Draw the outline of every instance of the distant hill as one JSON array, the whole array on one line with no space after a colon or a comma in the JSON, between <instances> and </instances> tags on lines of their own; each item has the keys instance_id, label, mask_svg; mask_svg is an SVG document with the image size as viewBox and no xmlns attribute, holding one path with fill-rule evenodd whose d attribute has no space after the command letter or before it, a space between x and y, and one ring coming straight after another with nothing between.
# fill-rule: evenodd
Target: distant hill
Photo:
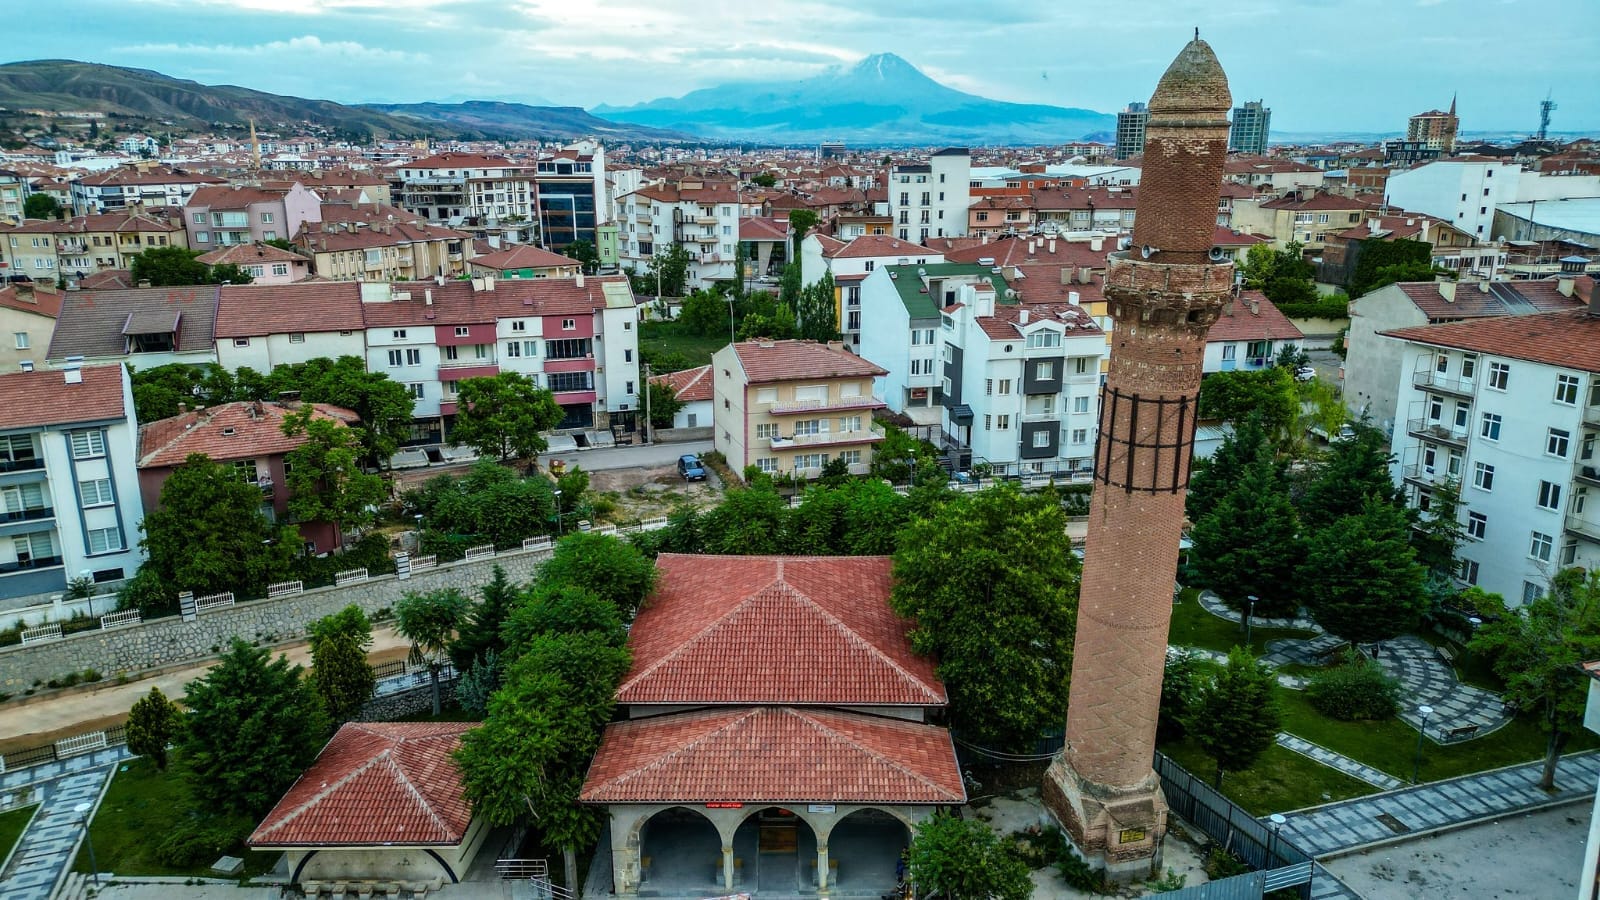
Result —
<instances>
[{"instance_id":1,"label":"distant hill","mask_svg":"<svg viewBox=\"0 0 1600 900\"><path fill-rule=\"evenodd\" d=\"M850 68L835 68L811 78L793 81L731 84L694 91L679 98L666 98L630 107L596 106L593 113L615 120L691 132L702 137L786 143L835 139L870 145L955 143L986 144L1029 144L1067 141L1114 130L1115 116L1084 109L995 101L942 86L896 54L884 53L870 56Z\"/></svg>"},{"instance_id":2,"label":"distant hill","mask_svg":"<svg viewBox=\"0 0 1600 900\"><path fill-rule=\"evenodd\" d=\"M578 107L540 106L494 101L468 101L463 103L363 104L361 108L380 111L394 116L426 122L443 123L460 129L508 139L547 139L562 140L590 136L623 140L695 140L684 132L632 124L618 123L599 118Z\"/></svg>"}]
</instances>

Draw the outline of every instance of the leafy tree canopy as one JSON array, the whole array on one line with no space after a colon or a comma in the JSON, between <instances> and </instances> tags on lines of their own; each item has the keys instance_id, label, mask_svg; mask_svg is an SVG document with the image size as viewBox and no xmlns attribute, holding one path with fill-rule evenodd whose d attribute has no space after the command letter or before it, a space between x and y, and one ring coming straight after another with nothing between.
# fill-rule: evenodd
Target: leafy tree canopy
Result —
<instances>
[{"instance_id":1,"label":"leafy tree canopy","mask_svg":"<svg viewBox=\"0 0 1600 900\"><path fill-rule=\"evenodd\" d=\"M290 572L301 542L291 526L273 524L263 514L261 489L242 480L231 466L223 466L197 452L174 469L163 484L158 507L147 512L140 529L145 533L140 543L148 557L145 567L152 571L171 597L185 589L199 595L232 590L244 596L260 595L268 584Z\"/></svg>"},{"instance_id":2,"label":"leafy tree canopy","mask_svg":"<svg viewBox=\"0 0 1600 900\"><path fill-rule=\"evenodd\" d=\"M526 375L505 371L489 377L465 379L460 384L457 416L450 436L453 441L474 447L483 455L506 459L532 459L547 448L545 433L561 422L564 414L549 390L540 387Z\"/></svg>"},{"instance_id":3,"label":"leafy tree canopy","mask_svg":"<svg viewBox=\"0 0 1600 900\"><path fill-rule=\"evenodd\" d=\"M1426 605L1423 567L1415 561L1415 552L1410 545L1410 522L1405 510L1375 496L1369 497L1360 512L1339 519L1315 532L1296 583L1317 622L1329 631L1356 644L1387 640L1416 628Z\"/></svg>"},{"instance_id":4,"label":"leafy tree canopy","mask_svg":"<svg viewBox=\"0 0 1600 900\"><path fill-rule=\"evenodd\" d=\"M1192 530L1193 548L1190 559L1204 582L1235 608L1245 609L1247 596L1259 597L1254 613L1270 617L1293 616L1298 608L1301 586L1293 579L1303 554L1296 515L1281 468L1273 457L1261 453L1244 469L1234 487L1221 497L1212 511L1196 522Z\"/></svg>"},{"instance_id":5,"label":"leafy tree canopy","mask_svg":"<svg viewBox=\"0 0 1600 900\"><path fill-rule=\"evenodd\" d=\"M289 436L304 435L304 442L286 455L290 513L300 522L327 522L334 525L342 542L345 529L364 529L376 519L376 506L385 498L386 488L379 475L364 473L361 463L364 447L362 430L314 414L314 407L307 403L283 419L282 430Z\"/></svg>"},{"instance_id":6,"label":"leafy tree canopy","mask_svg":"<svg viewBox=\"0 0 1600 900\"><path fill-rule=\"evenodd\" d=\"M1257 370L1238 370L1207 375L1202 381L1198 403L1200 418L1222 420L1236 423L1253 413L1259 416L1260 425L1276 444L1280 443L1298 422L1299 404L1293 375L1288 369L1269 367Z\"/></svg>"},{"instance_id":7,"label":"leafy tree canopy","mask_svg":"<svg viewBox=\"0 0 1600 900\"><path fill-rule=\"evenodd\" d=\"M1402 495L1391 479L1389 467L1392 460L1387 439L1382 432L1364 421L1352 424L1352 437L1331 443L1329 453L1306 488L1300 503L1301 520L1313 529L1321 529L1346 516L1361 514L1370 496L1398 506L1402 505Z\"/></svg>"},{"instance_id":8,"label":"leafy tree canopy","mask_svg":"<svg viewBox=\"0 0 1600 900\"><path fill-rule=\"evenodd\" d=\"M1199 684L1187 728L1205 753L1216 761L1215 783L1220 788L1225 772L1247 769L1274 742L1281 725L1281 713L1274 695L1275 683L1273 674L1242 647L1235 647L1229 654L1226 664Z\"/></svg>"},{"instance_id":9,"label":"leafy tree canopy","mask_svg":"<svg viewBox=\"0 0 1600 900\"><path fill-rule=\"evenodd\" d=\"M657 576L653 562L631 544L612 535L578 532L561 538L557 543L551 557L539 570L540 587L563 585L581 588L614 605L624 620L629 620L653 588Z\"/></svg>"},{"instance_id":10,"label":"leafy tree canopy","mask_svg":"<svg viewBox=\"0 0 1600 900\"><path fill-rule=\"evenodd\" d=\"M132 753L151 759L159 770L165 770L168 762L168 746L178 734L181 724L182 711L157 687L152 687L149 693L132 705L125 727L128 747Z\"/></svg>"},{"instance_id":11,"label":"leafy tree canopy","mask_svg":"<svg viewBox=\"0 0 1600 900\"><path fill-rule=\"evenodd\" d=\"M908 853L908 872L920 892L930 897L979 898L986 900L1026 900L1032 895L1033 887L1027 864L1009 850L991 827L983 820L958 818L942 810L916 828Z\"/></svg>"}]
</instances>

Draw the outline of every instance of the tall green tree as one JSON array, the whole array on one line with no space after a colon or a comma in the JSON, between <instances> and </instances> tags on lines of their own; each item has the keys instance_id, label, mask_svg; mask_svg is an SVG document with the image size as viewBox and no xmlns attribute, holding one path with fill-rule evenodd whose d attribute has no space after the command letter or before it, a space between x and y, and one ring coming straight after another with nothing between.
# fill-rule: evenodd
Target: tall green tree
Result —
<instances>
[{"instance_id":1,"label":"tall green tree","mask_svg":"<svg viewBox=\"0 0 1600 900\"><path fill-rule=\"evenodd\" d=\"M235 263L209 265L207 273L207 282L215 284L240 285L245 285L253 283L254 277Z\"/></svg>"},{"instance_id":2,"label":"tall green tree","mask_svg":"<svg viewBox=\"0 0 1600 900\"><path fill-rule=\"evenodd\" d=\"M1046 497L1005 485L951 499L930 518L912 518L900 536L893 567L895 582L890 602L897 614L914 622L911 638L914 651L938 659L937 670L949 693L952 726L966 738L1004 752L1028 749L1046 729L1056 726L1066 703L1077 608L1080 567L1066 540L1041 540L1041 536L1064 534L1067 521L1059 505Z\"/></svg>"},{"instance_id":3,"label":"tall green tree","mask_svg":"<svg viewBox=\"0 0 1600 900\"><path fill-rule=\"evenodd\" d=\"M139 422L148 423L178 415L180 403L190 408L214 405L244 398L237 395L237 385L232 375L218 364L193 365L182 363L172 363L145 369L133 368L131 378L136 416Z\"/></svg>"},{"instance_id":4,"label":"tall green tree","mask_svg":"<svg viewBox=\"0 0 1600 900\"><path fill-rule=\"evenodd\" d=\"M816 226L819 220L818 212L808 209L794 209L790 211L788 219L791 235L790 260L796 260L800 259L800 248L801 244L811 229Z\"/></svg>"},{"instance_id":5,"label":"tall green tree","mask_svg":"<svg viewBox=\"0 0 1600 900\"><path fill-rule=\"evenodd\" d=\"M571 584L551 583L535 587L514 606L502 626L500 638L505 648L504 661L509 664L524 655L535 640L543 637L577 634L595 634L609 637L619 646L625 645L627 635L621 615L614 604L601 598L588 588Z\"/></svg>"},{"instance_id":6,"label":"tall green tree","mask_svg":"<svg viewBox=\"0 0 1600 900\"><path fill-rule=\"evenodd\" d=\"M656 576L655 565L629 542L610 535L579 532L562 537L557 543L550 558L540 567L539 586L569 585L583 588L616 607L624 621L630 620L653 588Z\"/></svg>"},{"instance_id":7,"label":"tall green tree","mask_svg":"<svg viewBox=\"0 0 1600 900\"><path fill-rule=\"evenodd\" d=\"M1504 700L1535 716L1548 735L1545 759L1539 786L1546 791L1554 790L1560 755L1572 737L1582 726L1589 680L1580 663L1600 659L1600 573L1565 570L1552 579L1551 589L1520 610L1513 611L1481 627L1469 646L1474 653L1486 653L1493 661L1493 668L1505 683Z\"/></svg>"},{"instance_id":8,"label":"tall green tree","mask_svg":"<svg viewBox=\"0 0 1600 900\"><path fill-rule=\"evenodd\" d=\"M683 409L684 403L677 396L673 389L666 384L653 380L648 383L649 409L649 418L652 428L672 428L677 411Z\"/></svg>"},{"instance_id":9,"label":"tall green tree","mask_svg":"<svg viewBox=\"0 0 1600 900\"><path fill-rule=\"evenodd\" d=\"M148 248L132 258L130 266L131 278L136 283L148 281L152 286L180 286L212 284L210 267L198 261L201 252L177 246Z\"/></svg>"},{"instance_id":10,"label":"tall green tree","mask_svg":"<svg viewBox=\"0 0 1600 900\"><path fill-rule=\"evenodd\" d=\"M792 311L798 309L801 304L801 295L804 288L802 270L799 261L791 261L785 265L780 277L780 287L778 301L779 306L786 307Z\"/></svg>"},{"instance_id":11,"label":"tall green tree","mask_svg":"<svg viewBox=\"0 0 1600 900\"><path fill-rule=\"evenodd\" d=\"M375 520L377 505L383 501L386 492L382 477L362 471L361 460L364 450L361 430L314 414L314 407L308 404L283 419L282 430L286 436L304 435L304 442L286 454L290 514L301 522L326 522L333 525L342 544L346 529L363 530Z\"/></svg>"},{"instance_id":12,"label":"tall green tree","mask_svg":"<svg viewBox=\"0 0 1600 900\"><path fill-rule=\"evenodd\" d=\"M152 571L172 597L184 589L199 595L232 590L244 596L260 595L267 585L289 573L301 545L293 527L271 523L262 512L262 495L259 487L243 481L231 466L223 466L197 452L175 468L163 484L158 507L147 512L141 526L144 536L140 542L148 557L144 566Z\"/></svg>"},{"instance_id":13,"label":"tall green tree","mask_svg":"<svg viewBox=\"0 0 1600 900\"><path fill-rule=\"evenodd\" d=\"M1242 647L1234 647L1225 663L1209 678L1200 680L1186 729L1206 754L1215 760L1215 786L1221 787L1225 772L1245 770L1273 744L1281 725L1281 712L1274 694L1275 682L1273 674Z\"/></svg>"},{"instance_id":14,"label":"tall green tree","mask_svg":"<svg viewBox=\"0 0 1600 900\"><path fill-rule=\"evenodd\" d=\"M41 193L29 194L24 201L23 212L24 218L41 220L62 218L62 209L58 201L52 195Z\"/></svg>"},{"instance_id":15,"label":"tall green tree","mask_svg":"<svg viewBox=\"0 0 1600 900\"><path fill-rule=\"evenodd\" d=\"M1276 446L1281 446L1287 434L1298 422L1299 402L1292 373L1284 369L1270 367L1258 370L1238 370L1207 375L1202 382L1198 402L1198 412L1201 418L1222 420L1236 423L1253 414L1259 417L1261 426Z\"/></svg>"},{"instance_id":16,"label":"tall green tree","mask_svg":"<svg viewBox=\"0 0 1600 900\"><path fill-rule=\"evenodd\" d=\"M291 666L283 655L271 660L267 649L253 647L236 637L215 666L185 687L186 714L180 753L193 795L212 811L260 818L315 758L329 731L329 719L299 666Z\"/></svg>"},{"instance_id":17,"label":"tall green tree","mask_svg":"<svg viewBox=\"0 0 1600 900\"><path fill-rule=\"evenodd\" d=\"M826 342L839 339L838 314L834 280L831 274L824 274L823 278L802 290L796 313L800 338L821 342Z\"/></svg>"},{"instance_id":18,"label":"tall green tree","mask_svg":"<svg viewBox=\"0 0 1600 900\"><path fill-rule=\"evenodd\" d=\"M1359 513L1342 518L1316 532L1309 541L1309 549L1295 581L1316 621L1330 632L1354 643L1372 643L1390 639L1417 627L1427 603L1424 588L1425 568L1415 561L1415 552L1409 543L1410 523L1404 510L1376 497L1370 497Z\"/></svg>"},{"instance_id":19,"label":"tall green tree","mask_svg":"<svg viewBox=\"0 0 1600 900\"><path fill-rule=\"evenodd\" d=\"M1301 519L1312 529L1322 529L1341 518L1362 513L1369 496L1397 506L1402 504L1402 495L1391 478L1389 467L1393 459L1385 435L1363 420L1352 424L1353 434L1348 440L1334 441L1327 456L1307 486L1300 502Z\"/></svg>"},{"instance_id":20,"label":"tall green tree","mask_svg":"<svg viewBox=\"0 0 1600 900\"><path fill-rule=\"evenodd\" d=\"M777 179L775 175L771 173L763 172L752 176L750 180L756 186L767 188L771 188L776 185Z\"/></svg>"},{"instance_id":21,"label":"tall green tree","mask_svg":"<svg viewBox=\"0 0 1600 900\"><path fill-rule=\"evenodd\" d=\"M782 552L780 541L787 508L785 501L773 490L751 487L728 490L721 503L700 517L699 526L704 552L714 554L751 555Z\"/></svg>"},{"instance_id":22,"label":"tall green tree","mask_svg":"<svg viewBox=\"0 0 1600 900\"><path fill-rule=\"evenodd\" d=\"M458 411L450 436L453 441L475 447L482 455L506 459L532 459L547 448L545 433L561 422L564 414L549 390L540 387L525 375L508 371L487 377L466 379L460 383Z\"/></svg>"},{"instance_id":23,"label":"tall green tree","mask_svg":"<svg viewBox=\"0 0 1600 900\"><path fill-rule=\"evenodd\" d=\"M1247 596L1259 597L1253 613L1269 617L1292 617L1298 609L1300 586L1293 579L1305 549L1298 535L1298 522L1285 480L1275 459L1261 454L1244 471L1234 487L1192 529L1193 548L1189 557L1203 582L1235 608L1245 609Z\"/></svg>"},{"instance_id":24,"label":"tall green tree","mask_svg":"<svg viewBox=\"0 0 1600 900\"><path fill-rule=\"evenodd\" d=\"M570 258L579 262L585 274L596 274L600 262L598 253L593 243L586 240L576 240L565 249L565 255Z\"/></svg>"},{"instance_id":25,"label":"tall green tree","mask_svg":"<svg viewBox=\"0 0 1600 900\"><path fill-rule=\"evenodd\" d=\"M311 683L331 719L337 724L353 719L372 695L377 682L367 656L373 642L371 623L361 608L353 604L335 613L315 621L308 628L312 659Z\"/></svg>"},{"instance_id":26,"label":"tall green tree","mask_svg":"<svg viewBox=\"0 0 1600 900\"><path fill-rule=\"evenodd\" d=\"M1008 849L996 832L982 820L960 818L940 810L931 818L918 825L912 837L907 860L909 877L917 885L919 896L972 900L1026 900L1032 895L1033 885L1027 864Z\"/></svg>"},{"instance_id":27,"label":"tall green tree","mask_svg":"<svg viewBox=\"0 0 1600 900\"><path fill-rule=\"evenodd\" d=\"M1459 518L1461 499L1459 482L1451 478L1435 487L1431 493L1429 507L1411 533L1411 543L1416 552L1416 560L1423 565L1431 578L1446 579L1457 574L1458 564L1456 554L1464 536L1464 530Z\"/></svg>"},{"instance_id":28,"label":"tall green tree","mask_svg":"<svg viewBox=\"0 0 1600 900\"><path fill-rule=\"evenodd\" d=\"M438 716L441 711L439 676L446 654L458 628L464 620L470 605L469 600L457 590L449 587L424 594L409 592L395 605L396 632L411 642L409 661L414 665L427 665L430 675L433 715Z\"/></svg>"},{"instance_id":29,"label":"tall green tree","mask_svg":"<svg viewBox=\"0 0 1600 900\"><path fill-rule=\"evenodd\" d=\"M488 460L480 460L463 477L437 476L427 481L421 489L403 494L403 503L412 514L422 514L425 543L433 547L435 540L470 547L487 541L502 549L519 546L526 537L553 533L557 520L555 499L550 481L541 477L523 478L509 468Z\"/></svg>"},{"instance_id":30,"label":"tall green tree","mask_svg":"<svg viewBox=\"0 0 1600 900\"><path fill-rule=\"evenodd\" d=\"M136 701L130 709L125 727L128 748L133 753L153 761L159 770L165 771L168 763L168 746L178 735L181 723L182 711L156 687L152 687L147 695Z\"/></svg>"},{"instance_id":31,"label":"tall green tree","mask_svg":"<svg viewBox=\"0 0 1600 900\"><path fill-rule=\"evenodd\" d=\"M503 654L506 646L500 632L514 608L525 599L525 595L507 576L503 568L497 564L493 567L491 580L480 589L480 602L472 608L459 628L457 637L448 650L457 672L466 672L474 662L488 653Z\"/></svg>"},{"instance_id":32,"label":"tall green tree","mask_svg":"<svg viewBox=\"0 0 1600 900\"><path fill-rule=\"evenodd\" d=\"M641 296L684 297L687 292L691 254L679 244L669 243L655 253L645 273L634 273L631 278L634 294Z\"/></svg>"},{"instance_id":33,"label":"tall green tree","mask_svg":"<svg viewBox=\"0 0 1600 900\"><path fill-rule=\"evenodd\" d=\"M1209 458L1194 460L1186 501L1186 514L1193 521L1198 521L1207 515L1232 490L1247 468L1261 456L1272 456L1272 449L1262 425L1261 415L1252 411L1234 422L1233 430L1225 434L1222 443Z\"/></svg>"},{"instance_id":34,"label":"tall green tree","mask_svg":"<svg viewBox=\"0 0 1600 900\"><path fill-rule=\"evenodd\" d=\"M723 296L713 291L697 290L685 297L681 305L677 321L684 330L699 336L718 336L729 329L729 312L727 304Z\"/></svg>"}]
</instances>

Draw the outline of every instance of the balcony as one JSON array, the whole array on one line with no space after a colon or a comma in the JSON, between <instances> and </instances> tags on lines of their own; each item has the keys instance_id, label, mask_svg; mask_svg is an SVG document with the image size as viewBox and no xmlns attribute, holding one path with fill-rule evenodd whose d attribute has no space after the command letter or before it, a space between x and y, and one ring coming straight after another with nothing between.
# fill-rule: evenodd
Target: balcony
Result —
<instances>
[{"instance_id":1,"label":"balcony","mask_svg":"<svg viewBox=\"0 0 1600 900\"><path fill-rule=\"evenodd\" d=\"M691 220L695 225L715 227L719 221L716 216L709 216L704 215L695 217Z\"/></svg>"},{"instance_id":2,"label":"balcony","mask_svg":"<svg viewBox=\"0 0 1600 900\"><path fill-rule=\"evenodd\" d=\"M460 381L472 378L485 377L492 377L498 374L500 368L492 361L478 360L441 361L438 368L438 378L442 381Z\"/></svg>"},{"instance_id":3,"label":"balcony","mask_svg":"<svg viewBox=\"0 0 1600 900\"><path fill-rule=\"evenodd\" d=\"M1600 467L1592 465L1580 465L1577 469L1574 475L1574 480L1587 485L1600 487Z\"/></svg>"},{"instance_id":4,"label":"balcony","mask_svg":"<svg viewBox=\"0 0 1600 900\"><path fill-rule=\"evenodd\" d=\"M822 412L860 410L885 408L887 404L870 396L840 398L834 401L800 400L785 401L773 404L767 411L769 415L778 416Z\"/></svg>"},{"instance_id":5,"label":"balcony","mask_svg":"<svg viewBox=\"0 0 1600 900\"><path fill-rule=\"evenodd\" d=\"M1463 427L1452 427L1440 421L1417 418L1407 420L1406 429L1408 434L1422 439L1444 443L1465 448L1467 443L1467 430Z\"/></svg>"},{"instance_id":6,"label":"balcony","mask_svg":"<svg viewBox=\"0 0 1600 900\"><path fill-rule=\"evenodd\" d=\"M33 458L13 459L0 459L0 473L18 472L36 470L44 468L46 462L40 457Z\"/></svg>"},{"instance_id":7,"label":"balcony","mask_svg":"<svg viewBox=\"0 0 1600 900\"><path fill-rule=\"evenodd\" d=\"M31 571L61 566L63 562L62 556L48 556L5 562L0 562L0 575L4 575L24 571Z\"/></svg>"},{"instance_id":8,"label":"balcony","mask_svg":"<svg viewBox=\"0 0 1600 900\"><path fill-rule=\"evenodd\" d=\"M1413 372L1412 383L1417 387L1470 399L1475 395L1475 382L1466 380L1447 378L1430 369L1425 369Z\"/></svg>"},{"instance_id":9,"label":"balcony","mask_svg":"<svg viewBox=\"0 0 1600 900\"><path fill-rule=\"evenodd\" d=\"M787 436L775 436L769 439L771 448L775 450L874 442L884 439L884 431L875 425L856 430L841 432L825 432Z\"/></svg>"},{"instance_id":10,"label":"balcony","mask_svg":"<svg viewBox=\"0 0 1600 900\"><path fill-rule=\"evenodd\" d=\"M649 225L653 224L653 217L647 213L639 213L634 216L634 221L638 224L645 225Z\"/></svg>"},{"instance_id":11,"label":"balcony","mask_svg":"<svg viewBox=\"0 0 1600 900\"><path fill-rule=\"evenodd\" d=\"M1441 485L1452 479L1459 481L1459 475L1452 476L1440 466L1428 467L1420 463L1403 466L1402 471L1403 479L1425 487Z\"/></svg>"},{"instance_id":12,"label":"balcony","mask_svg":"<svg viewBox=\"0 0 1600 900\"><path fill-rule=\"evenodd\" d=\"M0 524L6 524L54 518L54 512L52 507L35 507L12 511L0 512Z\"/></svg>"},{"instance_id":13,"label":"balcony","mask_svg":"<svg viewBox=\"0 0 1600 900\"><path fill-rule=\"evenodd\" d=\"M721 263L722 257L718 254L701 254L698 258L698 262L702 265L713 265Z\"/></svg>"},{"instance_id":14,"label":"balcony","mask_svg":"<svg viewBox=\"0 0 1600 900\"><path fill-rule=\"evenodd\" d=\"M1583 424L1590 427L1600 428L1600 405L1590 405L1584 407L1582 415Z\"/></svg>"},{"instance_id":15,"label":"balcony","mask_svg":"<svg viewBox=\"0 0 1600 900\"><path fill-rule=\"evenodd\" d=\"M1570 533L1595 543L1600 543L1600 524L1588 521L1578 515L1566 515L1565 530Z\"/></svg>"},{"instance_id":16,"label":"balcony","mask_svg":"<svg viewBox=\"0 0 1600 900\"><path fill-rule=\"evenodd\" d=\"M82 254L89 252L86 244L81 241L66 241L64 240L57 243L57 253Z\"/></svg>"},{"instance_id":17,"label":"balcony","mask_svg":"<svg viewBox=\"0 0 1600 900\"><path fill-rule=\"evenodd\" d=\"M717 244L719 239L715 235L703 234L690 237L689 240L695 243L702 244Z\"/></svg>"}]
</instances>

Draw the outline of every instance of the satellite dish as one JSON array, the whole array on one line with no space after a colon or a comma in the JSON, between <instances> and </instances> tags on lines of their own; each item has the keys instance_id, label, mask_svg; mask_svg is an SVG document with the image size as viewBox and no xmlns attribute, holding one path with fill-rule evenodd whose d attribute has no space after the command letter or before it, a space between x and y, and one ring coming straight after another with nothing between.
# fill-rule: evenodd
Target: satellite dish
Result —
<instances>
[{"instance_id":1,"label":"satellite dish","mask_svg":"<svg viewBox=\"0 0 1600 900\"><path fill-rule=\"evenodd\" d=\"M1209 258L1214 262L1222 262L1225 258L1225 252L1221 246L1213 246L1209 252Z\"/></svg>"},{"instance_id":2,"label":"satellite dish","mask_svg":"<svg viewBox=\"0 0 1600 900\"><path fill-rule=\"evenodd\" d=\"M1155 253L1159 251L1155 248L1148 244L1141 246L1140 251L1143 258L1148 259Z\"/></svg>"}]
</instances>

